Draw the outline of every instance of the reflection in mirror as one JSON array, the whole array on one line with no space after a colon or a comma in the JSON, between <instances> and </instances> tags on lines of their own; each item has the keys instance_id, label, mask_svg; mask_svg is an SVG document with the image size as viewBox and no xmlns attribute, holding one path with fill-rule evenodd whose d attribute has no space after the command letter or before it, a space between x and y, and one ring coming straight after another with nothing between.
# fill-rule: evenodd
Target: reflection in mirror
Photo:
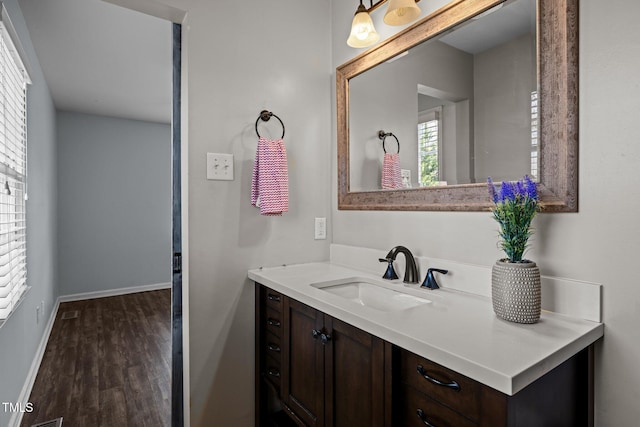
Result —
<instances>
[{"instance_id":1,"label":"reflection in mirror","mask_svg":"<svg viewBox=\"0 0 640 427\"><path fill-rule=\"evenodd\" d=\"M380 146L369 145L380 128L398 135L403 155L408 144L417 139L418 92L426 92L429 97L443 99L436 91L418 88L418 79L408 86L403 84L405 76L392 75L366 93L366 108L378 103L391 105L391 113L398 107L391 95L378 99L377 92L392 94L409 90L414 108L410 113L414 118L409 130L395 129L379 119L373 123L373 132L367 127L353 130L367 113L353 120L353 114L359 114L350 103L359 101L350 97L352 82L377 68L393 64L390 60L404 55L427 40L445 34L460 24L482 15L479 21L500 11L484 13L505 1L499 0L452 0L419 22L336 68L338 210L414 210L473 211L486 210L491 206L484 179L489 173L481 171L480 153L486 146L481 148L474 142L479 132L513 126L515 119L505 119L504 107L497 116L503 121L494 125L483 123L476 116L489 111L472 104L471 99L466 107L456 98L444 98L441 110L433 110L433 116L445 117L446 109L453 103L470 111L456 113L456 139L474 141L468 148L456 145L454 160L447 158L447 139L453 127L449 120L438 128L438 143L432 135L431 146L423 149L438 157L437 173L432 165L424 165L425 169L431 168L431 182L442 177L453 180L444 185L418 187L417 178L412 178L412 188L380 191L374 182L374 190L363 190L362 177L367 174L360 166L365 160L379 168L379 158L371 157L369 151ZM545 212L575 212L578 208L578 0L537 0L536 38L537 65L537 132L528 135L522 168L535 166L541 203ZM504 154L501 163L517 164L505 146L484 154L490 158ZM483 182L454 185L452 181L467 173L464 158L468 158L469 181L482 175ZM536 151L529 144L533 137L538 138L537 163L530 153ZM521 74L523 69L508 64L493 72L500 78L504 69L515 68ZM449 95L458 93L427 83L421 84ZM459 127L466 117L472 125L458 134ZM526 92L524 98L531 104L536 99ZM432 146L439 143L440 152L434 154ZM351 150L351 137L358 146ZM502 28L494 27L496 33L504 32ZM489 136L490 143L499 137ZM491 170L496 180L502 179ZM530 117L524 126L531 126ZM351 173L352 162L357 170ZM459 72L455 69L440 73ZM352 183L352 175L359 183ZM452 176L451 167L457 168ZM430 132L426 124L424 132Z\"/></svg>"},{"instance_id":2,"label":"reflection in mirror","mask_svg":"<svg viewBox=\"0 0 640 427\"><path fill-rule=\"evenodd\" d=\"M350 191L373 191L381 189L383 148L377 132L381 129L395 133L402 147L400 163L404 188L465 184L484 182L489 175L495 180L516 180L527 174L538 178L538 142L536 18L536 0L512 0L498 5L438 36L420 44L350 79L349 84L349 141Z\"/></svg>"}]
</instances>

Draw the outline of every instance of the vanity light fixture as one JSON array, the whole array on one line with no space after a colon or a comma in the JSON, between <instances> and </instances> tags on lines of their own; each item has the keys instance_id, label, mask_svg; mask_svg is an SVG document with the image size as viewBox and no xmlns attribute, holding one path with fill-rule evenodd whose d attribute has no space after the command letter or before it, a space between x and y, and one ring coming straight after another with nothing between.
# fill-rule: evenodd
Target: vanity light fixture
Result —
<instances>
[{"instance_id":1,"label":"vanity light fixture","mask_svg":"<svg viewBox=\"0 0 640 427\"><path fill-rule=\"evenodd\" d=\"M350 46L356 48L368 47L376 43L380 37L373 24L370 13L389 0L381 0L374 3L370 0L370 7L366 9L361 0L353 20L350 34L347 43ZM415 20L420 16L421 10L416 4L419 0L390 0L389 5L383 19L386 24L394 26L400 26L411 22Z\"/></svg>"}]
</instances>

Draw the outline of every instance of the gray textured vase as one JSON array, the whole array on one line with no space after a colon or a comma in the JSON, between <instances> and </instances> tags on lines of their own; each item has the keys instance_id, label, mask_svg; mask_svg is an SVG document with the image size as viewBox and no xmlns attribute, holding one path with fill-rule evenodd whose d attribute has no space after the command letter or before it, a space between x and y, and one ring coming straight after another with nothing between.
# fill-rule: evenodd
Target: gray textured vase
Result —
<instances>
[{"instance_id":1,"label":"gray textured vase","mask_svg":"<svg viewBox=\"0 0 640 427\"><path fill-rule=\"evenodd\" d=\"M512 263L498 260L492 269L492 297L493 309L497 316L508 321L519 323L535 323L540 319L541 305L541 289L539 269L534 262Z\"/></svg>"}]
</instances>

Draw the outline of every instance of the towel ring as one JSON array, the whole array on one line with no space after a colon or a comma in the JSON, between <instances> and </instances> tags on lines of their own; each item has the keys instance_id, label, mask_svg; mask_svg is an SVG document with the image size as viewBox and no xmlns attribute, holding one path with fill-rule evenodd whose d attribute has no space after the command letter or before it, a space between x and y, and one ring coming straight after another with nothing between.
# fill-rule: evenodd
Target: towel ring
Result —
<instances>
[{"instance_id":1,"label":"towel ring","mask_svg":"<svg viewBox=\"0 0 640 427\"><path fill-rule=\"evenodd\" d=\"M397 145L398 149L397 153L399 154L400 148L399 140L398 139L392 132L386 133L382 130L381 129L378 133L379 140L380 139L381 139L383 144L383 150L386 155L386 150L385 143L386 137L391 136L396 140Z\"/></svg>"},{"instance_id":2,"label":"towel ring","mask_svg":"<svg viewBox=\"0 0 640 427\"><path fill-rule=\"evenodd\" d=\"M282 121L278 116L271 112L266 110L262 110L258 118L255 123L255 129L258 136L259 137L261 137L258 130L258 124L260 120L265 121L269 121L271 117L275 117L280 123L282 125L282 129L283 129L281 138L284 138L285 132L285 127Z\"/></svg>"}]
</instances>

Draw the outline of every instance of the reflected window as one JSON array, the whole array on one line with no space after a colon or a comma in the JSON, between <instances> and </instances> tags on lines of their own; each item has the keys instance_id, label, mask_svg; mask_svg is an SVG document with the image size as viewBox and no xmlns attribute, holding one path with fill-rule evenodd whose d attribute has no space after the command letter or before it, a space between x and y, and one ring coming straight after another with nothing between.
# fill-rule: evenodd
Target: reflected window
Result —
<instances>
[{"instance_id":1,"label":"reflected window","mask_svg":"<svg viewBox=\"0 0 640 427\"><path fill-rule=\"evenodd\" d=\"M441 131L442 127L441 118L442 106L424 111L419 114L419 121L417 129L418 133L418 166L419 176L418 178L419 186L430 186L437 185L440 179L439 157L441 142Z\"/></svg>"},{"instance_id":2,"label":"reflected window","mask_svg":"<svg viewBox=\"0 0 640 427\"><path fill-rule=\"evenodd\" d=\"M538 167L539 147L538 140L539 142L538 131L538 95L536 90L531 93L531 177L534 181L538 179Z\"/></svg>"}]
</instances>

